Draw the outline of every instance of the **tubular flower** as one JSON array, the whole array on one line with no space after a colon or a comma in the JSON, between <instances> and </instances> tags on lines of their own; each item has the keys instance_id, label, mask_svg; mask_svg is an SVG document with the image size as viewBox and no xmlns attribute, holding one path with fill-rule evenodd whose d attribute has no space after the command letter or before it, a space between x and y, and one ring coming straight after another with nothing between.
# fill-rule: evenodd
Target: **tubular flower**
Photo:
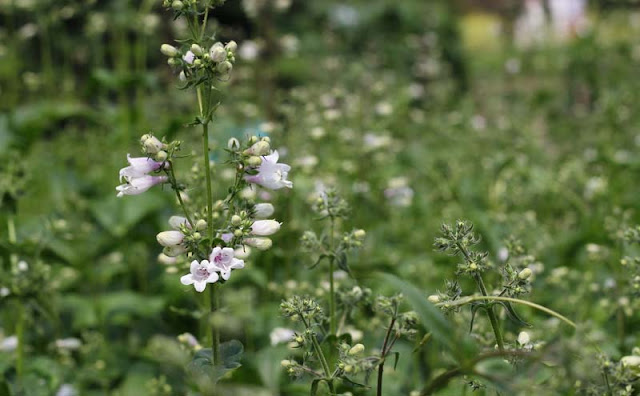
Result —
<instances>
[{"instance_id":1,"label":"tubular flower","mask_svg":"<svg viewBox=\"0 0 640 396\"><path fill-rule=\"evenodd\" d=\"M281 164L277 163L279 156L278 152L274 150L272 154L263 157L263 161L257 169L258 173L254 175L246 175L244 179L250 183L258 184L263 187L274 190L280 189L284 187L291 188L293 187L293 183L287 179L291 167L286 164Z\"/></svg>"},{"instance_id":2,"label":"tubular flower","mask_svg":"<svg viewBox=\"0 0 640 396\"><path fill-rule=\"evenodd\" d=\"M224 248L219 247L215 247L212 251L209 260L214 270L220 272L221 277L225 280L228 280L232 269L240 269L244 268L244 261L234 258L234 249L226 247Z\"/></svg>"},{"instance_id":3,"label":"tubular flower","mask_svg":"<svg viewBox=\"0 0 640 396\"><path fill-rule=\"evenodd\" d=\"M198 292L204 292L207 283L214 283L218 281L219 277L214 266L207 259L200 262L193 260L190 266L190 273L181 277L180 282L184 285L194 285L195 290Z\"/></svg>"},{"instance_id":4,"label":"tubular flower","mask_svg":"<svg viewBox=\"0 0 640 396\"><path fill-rule=\"evenodd\" d=\"M127 180L127 184L122 184L116 187L116 189L118 192L117 196L121 197L125 195L137 195L142 193L146 191L153 186L157 184L164 183L168 181L168 176L155 176L145 175L143 176L134 178Z\"/></svg>"},{"instance_id":5,"label":"tubular flower","mask_svg":"<svg viewBox=\"0 0 640 396\"><path fill-rule=\"evenodd\" d=\"M160 183L164 183L168 181L168 176L152 176L147 174L151 172L156 171L162 167L164 163L154 161L146 157L131 157L128 153L127 158L130 165L121 169L119 173L120 181L126 182L116 187L118 197L125 195L135 195L143 193L153 186Z\"/></svg>"}]
</instances>

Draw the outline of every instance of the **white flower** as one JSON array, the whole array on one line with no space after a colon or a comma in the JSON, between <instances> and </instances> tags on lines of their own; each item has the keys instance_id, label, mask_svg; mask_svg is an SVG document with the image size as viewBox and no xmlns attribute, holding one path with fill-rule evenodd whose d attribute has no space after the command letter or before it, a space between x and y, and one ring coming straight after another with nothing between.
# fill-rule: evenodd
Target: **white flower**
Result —
<instances>
[{"instance_id":1,"label":"white flower","mask_svg":"<svg viewBox=\"0 0 640 396\"><path fill-rule=\"evenodd\" d=\"M530 337L528 333L524 331L523 331L519 333L517 340L518 344L522 346L527 345L530 341Z\"/></svg>"},{"instance_id":2,"label":"white flower","mask_svg":"<svg viewBox=\"0 0 640 396\"><path fill-rule=\"evenodd\" d=\"M630 355L631 356L626 356L622 357L620 361L621 361L622 365L628 367L640 367L640 356Z\"/></svg>"},{"instance_id":3,"label":"white flower","mask_svg":"<svg viewBox=\"0 0 640 396\"><path fill-rule=\"evenodd\" d=\"M0 343L0 351L4 351L7 352L12 351L16 349L18 345L18 339L16 335L12 335L3 339Z\"/></svg>"},{"instance_id":4,"label":"white flower","mask_svg":"<svg viewBox=\"0 0 640 396\"><path fill-rule=\"evenodd\" d=\"M271 331L270 336L271 345L274 346L278 344L290 342L296 333L290 329L277 327Z\"/></svg>"},{"instance_id":5,"label":"white flower","mask_svg":"<svg viewBox=\"0 0 640 396\"><path fill-rule=\"evenodd\" d=\"M252 224L251 229L252 229L251 234L259 236L268 236L273 234L277 232L280 228L281 223L274 220L257 220Z\"/></svg>"},{"instance_id":6,"label":"white flower","mask_svg":"<svg viewBox=\"0 0 640 396\"><path fill-rule=\"evenodd\" d=\"M219 279L215 266L207 260L204 260L199 263L197 260L193 260L190 266L190 274L182 276L180 280L183 285L194 285L196 292L204 292L207 283L216 283Z\"/></svg>"},{"instance_id":7,"label":"white flower","mask_svg":"<svg viewBox=\"0 0 640 396\"><path fill-rule=\"evenodd\" d=\"M57 348L61 349L72 350L76 350L80 348L82 344L81 340L80 340L76 338L66 338L64 339L59 339L55 341L55 344Z\"/></svg>"},{"instance_id":8,"label":"white flower","mask_svg":"<svg viewBox=\"0 0 640 396\"><path fill-rule=\"evenodd\" d=\"M163 253L167 256L172 257L176 257L187 252L187 249L182 245L175 245L171 246L168 246L163 249Z\"/></svg>"},{"instance_id":9,"label":"white flower","mask_svg":"<svg viewBox=\"0 0 640 396\"><path fill-rule=\"evenodd\" d=\"M75 388L70 384L62 384L58 390L56 394L56 396L77 396L78 394Z\"/></svg>"},{"instance_id":10,"label":"white flower","mask_svg":"<svg viewBox=\"0 0 640 396\"><path fill-rule=\"evenodd\" d=\"M154 136L150 134L146 134L141 137L141 141L143 148L147 154L156 154L167 147L164 143Z\"/></svg>"},{"instance_id":11,"label":"white flower","mask_svg":"<svg viewBox=\"0 0 640 396\"><path fill-rule=\"evenodd\" d=\"M254 206L254 209L255 217L261 219L267 218L271 216L274 212L274 207L272 204L268 203L259 203Z\"/></svg>"},{"instance_id":12,"label":"white flower","mask_svg":"<svg viewBox=\"0 0 640 396\"><path fill-rule=\"evenodd\" d=\"M258 173L255 175L246 175L245 178L248 182L257 184L269 189L276 190L284 187L291 188L293 187L293 183L286 179L291 168L288 164L278 164L279 155L277 151L273 151L273 153L267 156L264 156L261 164L257 169Z\"/></svg>"},{"instance_id":13,"label":"white flower","mask_svg":"<svg viewBox=\"0 0 640 396\"><path fill-rule=\"evenodd\" d=\"M218 42L215 42L210 49L209 54L211 58L211 60L217 63L224 62L227 58L227 52L224 47L222 43Z\"/></svg>"},{"instance_id":14,"label":"white flower","mask_svg":"<svg viewBox=\"0 0 640 396\"><path fill-rule=\"evenodd\" d=\"M216 271L220 272L221 276L224 280L228 280L232 269L240 269L244 268L244 261L234 258L234 249L226 247L225 248L215 247L212 251L209 258L212 266Z\"/></svg>"},{"instance_id":15,"label":"white flower","mask_svg":"<svg viewBox=\"0 0 640 396\"><path fill-rule=\"evenodd\" d=\"M167 247L181 244L185 236L179 231L164 231L157 234L157 240L160 245Z\"/></svg>"},{"instance_id":16,"label":"white flower","mask_svg":"<svg viewBox=\"0 0 640 396\"><path fill-rule=\"evenodd\" d=\"M150 188L157 184L164 183L168 181L168 176L154 176L146 175L140 177L134 178L128 181L127 183L117 186L116 189L118 192L117 196L121 197L125 195L137 195L142 193L146 191Z\"/></svg>"},{"instance_id":17,"label":"white flower","mask_svg":"<svg viewBox=\"0 0 640 396\"><path fill-rule=\"evenodd\" d=\"M264 237L255 237L253 238L247 238L243 241L246 245L254 247L262 251L268 250L272 246L272 242L271 239Z\"/></svg>"}]
</instances>

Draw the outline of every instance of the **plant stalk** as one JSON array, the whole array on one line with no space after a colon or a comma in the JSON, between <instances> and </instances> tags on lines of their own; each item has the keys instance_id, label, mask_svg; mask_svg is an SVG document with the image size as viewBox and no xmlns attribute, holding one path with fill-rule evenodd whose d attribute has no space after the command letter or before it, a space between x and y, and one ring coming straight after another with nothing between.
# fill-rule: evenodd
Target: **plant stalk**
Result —
<instances>
[{"instance_id":1,"label":"plant stalk","mask_svg":"<svg viewBox=\"0 0 640 396\"><path fill-rule=\"evenodd\" d=\"M384 365L386 357L388 353L387 347L392 330L396 320L394 316L391 321L388 329L386 333L385 337L381 351L381 357L382 361L379 365L378 371L377 388L377 396L382 396L382 389L383 379Z\"/></svg>"},{"instance_id":2,"label":"plant stalk","mask_svg":"<svg viewBox=\"0 0 640 396\"><path fill-rule=\"evenodd\" d=\"M330 287L329 306L329 311L330 329L329 334L337 336L336 331L336 317L335 296L334 273L334 266L335 256L332 256L329 262L329 283ZM335 255L334 246L334 236L335 222L332 216L330 219L330 243L331 253Z\"/></svg>"}]
</instances>

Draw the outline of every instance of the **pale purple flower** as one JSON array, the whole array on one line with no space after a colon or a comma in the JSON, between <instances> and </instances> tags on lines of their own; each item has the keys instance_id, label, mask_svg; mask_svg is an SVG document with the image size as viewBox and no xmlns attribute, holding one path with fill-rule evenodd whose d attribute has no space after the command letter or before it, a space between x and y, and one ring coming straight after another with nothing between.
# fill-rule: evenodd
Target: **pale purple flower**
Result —
<instances>
[{"instance_id":1,"label":"pale purple flower","mask_svg":"<svg viewBox=\"0 0 640 396\"><path fill-rule=\"evenodd\" d=\"M233 233L224 233L220 235L220 237L225 243L229 243L233 238L234 237Z\"/></svg>"},{"instance_id":2,"label":"pale purple flower","mask_svg":"<svg viewBox=\"0 0 640 396\"><path fill-rule=\"evenodd\" d=\"M224 248L219 247L215 247L212 251L209 258L213 269L216 271L220 272L221 276L224 280L228 280L232 269L240 269L244 268L244 261L234 258L234 249L226 247Z\"/></svg>"},{"instance_id":3,"label":"pale purple flower","mask_svg":"<svg viewBox=\"0 0 640 396\"><path fill-rule=\"evenodd\" d=\"M284 187L291 188L293 187L293 183L287 179L288 173L291 169L290 165L277 163L279 156L278 152L274 150L272 154L263 157L263 160L261 164L257 169L258 173L255 175L246 175L245 178L249 183L253 183L269 189L276 190Z\"/></svg>"},{"instance_id":4,"label":"pale purple flower","mask_svg":"<svg viewBox=\"0 0 640 396\"><path fill-rule=\"evenodd\" d=\"M188 51L182 58L187 64L192 65L194 61L195 57L195 55L192 51Z\"/></svg>"},{"instance_id":5,"label":"pale purple flower","mask_svg":"<svg viewBox=\"0 0 640 396\"><path fill-rule=\"evenodd\" d=\"M168 181L168 176L154 176L147 175L139 177L133 178L125 184L121 184L115 188L118 192L117 196L121 197L125 195L137 195L142 193L146 191L153 186L157 184L164 183Z\"/></svg>"},{"instance_id":6,"label":"pale purple flower","mask_svg":"<svg viewBox=\"0 0 640 396\"><path fill-rule=\"evenodd\" d=\"M130 154L127 154L127 160L130 165L120 170L119 174L121 183L124 180L128 181L132 179L144 176L151 172L160 169L164 163L160 162L154 161L147 157L130 157Z\"/></svg>"},{"instance_id":7,"label":"pale purple flower","mask_svg":"<svg viewBox=\"0 0 640 396\"><path fill-rule=\"evenodd\" d=\"M220 279L216 271L216 267L206 259L200 262L193 260L190 266L190 273L181 277L180 281L184 285L194 285L196 292L204 292L207 283L215 283Z\"/></svg>"}]
</instances>

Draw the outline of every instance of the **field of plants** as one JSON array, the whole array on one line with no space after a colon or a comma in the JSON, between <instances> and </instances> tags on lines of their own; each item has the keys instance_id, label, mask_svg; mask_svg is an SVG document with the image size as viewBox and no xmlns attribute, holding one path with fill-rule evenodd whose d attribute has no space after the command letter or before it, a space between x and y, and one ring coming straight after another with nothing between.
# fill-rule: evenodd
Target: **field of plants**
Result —
<instances>
[{"instance_id":1,"label":"field of plants","mask_svg":"<svg viewBox=\"0 0 640 396\"><path fill-rule=\"evenodd\" d=\"M640 395L640 3L632 0L528 0L524 1L374 0L0 0L0 396L113 396L482 395Z\"/></svg>"}]
</instances>

